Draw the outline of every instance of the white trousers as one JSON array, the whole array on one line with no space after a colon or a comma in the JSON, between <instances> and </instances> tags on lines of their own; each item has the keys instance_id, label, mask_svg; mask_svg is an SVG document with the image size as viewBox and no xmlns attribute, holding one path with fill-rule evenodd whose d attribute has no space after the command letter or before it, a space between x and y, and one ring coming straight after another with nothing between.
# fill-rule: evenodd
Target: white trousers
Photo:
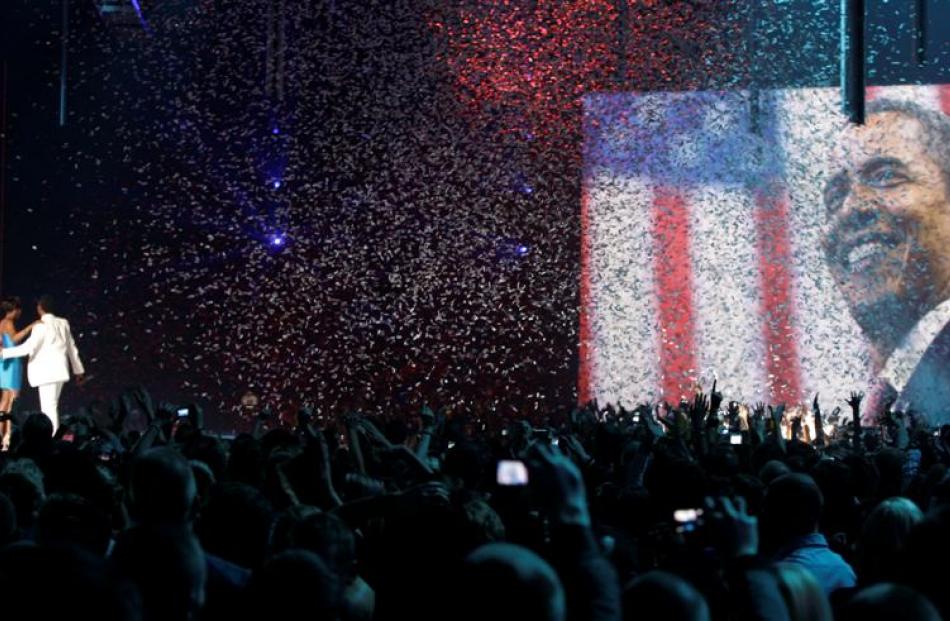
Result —
<instances>
[{"instance_id":1,"label":"white trousers","mask_svg":"<svg viewBox=\"0 0 950 621\"><path fill-rule=\"evenodd\" d=\"M58 403L64 384L62 381L56 383L44 384L37 387L39 392L40 408L42 412L50 418L53 426L53 433L55 434L58 428L59 423L58 410Z\"/></svg>"}]
</instances>

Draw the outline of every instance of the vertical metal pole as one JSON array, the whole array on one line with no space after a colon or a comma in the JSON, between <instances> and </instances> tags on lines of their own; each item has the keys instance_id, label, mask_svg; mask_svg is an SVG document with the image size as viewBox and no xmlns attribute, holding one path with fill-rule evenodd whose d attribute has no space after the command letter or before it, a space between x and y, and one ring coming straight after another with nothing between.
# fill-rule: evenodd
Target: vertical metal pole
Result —
<instances>
[{"instance_id":1,"label":"vertical metal pole","mask_svg":"<svg viewBox=\"0 0 950 621\"><path fill-rule=\"evenodd\" d=\"M67 77L67 45L69 34L69 0L61 0L62 11L61 20L60 80L59 105L59 126L64 127L66 123L66 99Z\"/></svg>"},{"instance_id":2,"label":"vertical metal pole","mask_svg":"<svg viewBox=\"0 0 950 621\"><path fill-rule=\"evenodd\" d=\"M865 88L866 84L865 63L866 52L865 41L865 0L841 0L841 56L840 60L841 78L842 104L843 111L852 123L863 124L865 119Z\"/></svg>"},{"instance_id":3,"label":"vertical metal pole","mask_svg":"<svg viewBox=\"0 0 950 621\"><path fill-rule=\"evenodd\" d=\"M8 86L8 67L7 60L2 61L2 76L0 76L0 292L3 292L4 259L5 255L5 222L6 200L6 149L8 138L7 118Z\"/></svg>"},{"instance_id":4,"label":"vertical metal pole","mask_svg":"<svg viewBox=\"0 0 950 621\"><path fill-rule=\"evenodd\" d=\"M926 62L927 19L927 0L917 0L916 4L915 19L915 34L914 41L916 62L920 65Z\"/></svg>"}]
</instances>

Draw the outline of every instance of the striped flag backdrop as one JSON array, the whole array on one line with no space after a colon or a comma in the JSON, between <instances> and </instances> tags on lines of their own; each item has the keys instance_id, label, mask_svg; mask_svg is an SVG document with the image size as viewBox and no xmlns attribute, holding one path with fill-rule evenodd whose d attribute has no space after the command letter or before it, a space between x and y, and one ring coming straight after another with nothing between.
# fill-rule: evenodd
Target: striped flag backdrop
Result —
<instances>
[{"instance_id":1,"label":"striped flag backdrop","mask_svg":"<svg viewBox=\"0 0 950 621\"><path fill-rule=\"evenodd\" d=\"M831 146L846 123L835 88L751 92L605 93L588 95L584 100L585 166L581 212L582 228L579 399L627 403L662 398L672 401L689 394L697 383L708 388L715 378L729 399L795 403L808 400L815 391L836 399L869 382L866 346L826 268L820 242L825 219L821 193L828 174ZM950 85L870 87L867 98L907 99L950 114Z\"/></svg>"}]
</instances>

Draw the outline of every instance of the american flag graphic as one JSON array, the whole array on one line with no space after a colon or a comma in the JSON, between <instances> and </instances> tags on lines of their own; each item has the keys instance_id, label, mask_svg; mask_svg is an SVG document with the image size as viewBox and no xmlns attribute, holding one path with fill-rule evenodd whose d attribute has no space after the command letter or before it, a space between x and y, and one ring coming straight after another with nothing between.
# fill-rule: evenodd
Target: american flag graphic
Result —
<instances>
[{"instance_id":1,"label":"american flag graphic","mask_svg":"<svg viewBox=\"0 0 950 621\"><path fill-rule=\"evenodd\" d=\"M589 94L584 100L584 177L581 216L582 228L579 399L626 404L663 398L672 402L717 379L728 400L801 403L816 392L837 399L870 381L866 344L826 268L821 242L825 219L822 190L830 171L832 147L848 120L841 112L839 90L831 88L760 91ZM950 85L869 87L867 97L906 100L950 114Z\"/></svg>"}]
</instances>

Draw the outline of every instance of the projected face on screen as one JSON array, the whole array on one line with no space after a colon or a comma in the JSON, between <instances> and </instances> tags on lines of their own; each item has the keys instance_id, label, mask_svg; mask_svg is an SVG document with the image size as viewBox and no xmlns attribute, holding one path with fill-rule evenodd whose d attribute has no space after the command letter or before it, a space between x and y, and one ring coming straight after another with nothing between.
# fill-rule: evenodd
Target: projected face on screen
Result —
<instances>
[{"instance_id":1,"label":"projected face on screen","mask_svg":"<svg viewBox=\"0 0 950 621\"><path fill-rule=\"evenodd\" d=\"M824 189L823 197L830 221L824 243L832 275L853 313L880 356L886 356L921 317L950 295L950 200L948 196L948 166L937 150L945 143L949 121L941 114L927 111L911 103L881 101L871 108L865 125L848 127L841 135L832 159L833 173Z\"/></svg>"},{"instance_id":2,"label":"projected face on screen","mask_svg":"<svg viewBox=\"0 0 950 621\"><path fill-rule=\"evenodd\" d=\"M870 390L885 374L898 389L910 382L925 353L938 362L914 380L930 377L921 395L944 383L940 368L950 369L950 305L941 315L950 288L950 85L920 85L871 88L866 125L851 126L840 110L840 92L832 87L746 92L595 93L584 98L584 200L581 217L583 239L580 396L603 402L689 399L697 384L708 389L714 379L729 399L803 404L818 392L838 401L853 390ZM946 356L934 358L931 346L946 325Z\"/></svg>"}]
</instances>

